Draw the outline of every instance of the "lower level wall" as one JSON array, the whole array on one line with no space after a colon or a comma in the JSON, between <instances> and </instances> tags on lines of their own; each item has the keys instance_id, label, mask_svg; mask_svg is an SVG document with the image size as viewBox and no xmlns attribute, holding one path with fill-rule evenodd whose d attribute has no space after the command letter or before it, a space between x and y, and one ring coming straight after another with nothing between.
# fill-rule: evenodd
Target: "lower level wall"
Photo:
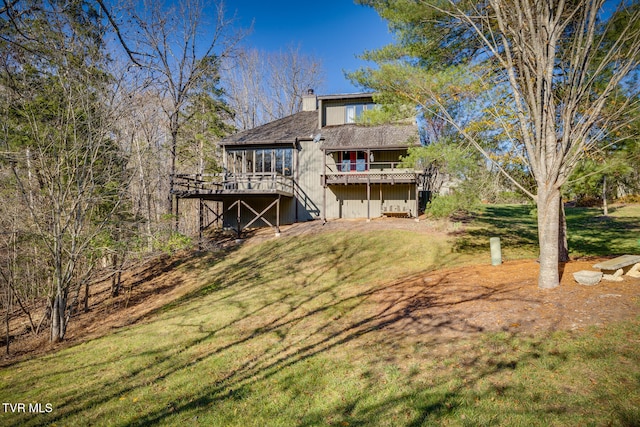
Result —
<instances>
[{"instance_id":1,"label":"lower level wall","mask_svg":"<svg viewBox=\"0 0 640 427\"><path fill-rule=\"evenodd\" d=\"M416 206L416 186L408 184L371 184L369 202L367 202L367 185L339 185L326 187L326 219L332 219L343 218L347 219L380 217L386 214L393 215L417 217ZM290 224L322 218L323 200L312 200L300 193L294 198L282 197L280 207L280 225ZM224 213L223 227L236 229L238 213L237 205L233 206L237 199L225 201L223 205ZM275 197L251 197L242 199L255 211L260 213L275 201ZM255 218L256 214L244 205L240 206L240 224L242 229ZM275 204L263 215L272 225L276 226L276 209ZM258 219L250 227L260 227L269 226L262 219Z\"/></svg>"},{"instance_id":2,"label":"lower level wall","mask_svg":"<svg viewBox=\"0 0 640 427\"><path fill-rule=\"evenodd\" d=\"M391 185L387 184L371 184L369 203L367 201L367 185L357 185L331 186L327 188L326 216L330 219L341 218L376 218L392 212L398 215L405 213L410 216L416 217L416 191L414 185L404 184Z\"/></svg>"},{"instance_id":3,"label":"lower level wall","mask_svg":"<svg viewBox=\"0 0 640 427\"><path fill-rule=\"evenodd\" d=\"M296 201L288 197L282 197L280 203L280 225L291 224L296 221ZM237 200L227 200L223 202L224 213L223 227L228 228L236 229L238 224L238 207L233 205ZM252 208L255 212L260 213L277 199L274 197L250 197L246 198L239 198ZM257 215L241 203L240 210L240 224L241 228L245 228ZM274 226L276 225L276 206L274 205L262 215L262 216ZM269 225L260 218L251 224L251 228L265 227Z\"/></svg>"}]
</instances>

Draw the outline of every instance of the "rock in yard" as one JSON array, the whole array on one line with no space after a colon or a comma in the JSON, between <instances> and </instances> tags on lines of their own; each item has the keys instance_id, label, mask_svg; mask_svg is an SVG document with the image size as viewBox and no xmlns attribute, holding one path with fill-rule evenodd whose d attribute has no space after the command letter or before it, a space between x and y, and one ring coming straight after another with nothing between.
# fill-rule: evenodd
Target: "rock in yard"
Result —
<instances>
[{"instance_id":1,"label":"rock in yard","mask_svg":"<svg viewBox=\"0 0 640 427\"><path fill-rule=\"evenodd\" d=\"M590 271L586 270L583 270L573 273L574 278L578 283L583 285L592 286L598 284L602 278L603 274L602 272Z\"/></svg>"},{"instance_id":2,"label":"rock in yard","mask_svg":"<svg viewBox=\"0 0 640 427\"><path fill-rule=\"evenodd\" d=\"M623 277L622 277L624 270L621 268L615 271L604 270L603 273L602 279L604 280L611 281L623 281Z\"/></svg>"},{"instance_id":3,"label":"rock in yard","mask_svg":"<svg viewBox=\"0 0 640 427\"><path fill-rule=\"evenodd\" d=\"M636 278L640 278L640 263L638 263L634 265L626 274L628 276Z\"/></svg>"}]
</instances>

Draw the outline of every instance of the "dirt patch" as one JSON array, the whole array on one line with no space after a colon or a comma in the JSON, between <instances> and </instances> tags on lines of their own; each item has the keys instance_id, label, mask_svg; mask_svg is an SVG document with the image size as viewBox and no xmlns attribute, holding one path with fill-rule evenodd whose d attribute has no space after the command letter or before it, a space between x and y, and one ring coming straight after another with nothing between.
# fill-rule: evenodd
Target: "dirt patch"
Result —
<instances>
[{"instance_id":1,"label":"dirt patch","mask_svg":"<svg viewBox=\"0 0 640 427\"><path fill-rule=\"evenodd\" d=\"M507 331L528 334L561 330L580 330L586 327L635 318L640 314L640 279L625 276L622 282L602 281L596 286L584 286L576 283L572 273L581 270L590 270L599 259L584 259L570 262L562 266L561 284L557 289L541 290L537 286L538 266L536 260L523 260L507 262L499 266L481 265L444 270L417 276L392 284L375 295L381 307L395 305L402 314L402 318L392 326L404 334L408 332L417 334L434 333L444 337L457 337L484 331Z\"/></svg>"},{"instance_id":2,"label":"dirt patch","mask_svg":"<svg viewBox=\"0 0 640 427\"><path fill-rule=\"evenodd\" d=\"M198 287L200 283L190 281L176 268L194 255L187 253L182 253L172 256L160 255L134 267L122 276L123 285L120 295L116 297L111 296L110 280L104 280L92 285L89 303L89 310L85 312L83 307L78 307L70 321L64 342L49 343L47 328L37 336L31 334L26 316L19 312L11 322L12 340L10 344L10 355L0 355L0 366L8 365L20 360L55 351L108 334L112 330L139 322L151 313ZM38 313L35 317L41 318L43 313ZM1 347L4 354L4 342Z\"/></svg>"}]
</instances>

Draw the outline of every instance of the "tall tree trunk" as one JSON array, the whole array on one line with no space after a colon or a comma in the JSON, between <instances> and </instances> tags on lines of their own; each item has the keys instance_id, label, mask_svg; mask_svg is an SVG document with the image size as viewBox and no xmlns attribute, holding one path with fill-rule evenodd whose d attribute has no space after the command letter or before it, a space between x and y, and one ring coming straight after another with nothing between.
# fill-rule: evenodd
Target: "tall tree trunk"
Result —
<instances>
[{"instance_id":1,"label":"tall tree trunk","mask_svg":"<svg viewBox=\"0 0 640 427\"><path fill-rule=\"evenodd\" d=\"M67 302L66 297L60 288L55 295L51 312L51 319L52 323L51 330L51 342L57 342L63 340L66 332L67 319L65 315Z\"/></svg>"},{"instance_id":2,"label":"tall tree trunk","mask_svg":"<svg viewBox=\"0 0 640 427\"><path fill-rule=\"evenodd\" d=\"M146 210L146 218L145 224L147 236L147 250L152 253L153 249L153 236L151 227L152 219L151 194L147 182L147 178L144 169L139 139L133 133L131 140L131 144L135 149L138 165L138 173L142 189L141 204L144 199Z\"/></svg>"},{"instance_id":3,"label":"tall tree trunk","mask_svg":"<svg viewBox=\"0 0 640 427\"><path fill-rule=\"evenodd\" d=\"M85 313L89 312L89 307L90 287L90 282L88 279L85 284L85 291L83 299L83 308Z\"/></svg>"},{"instance_id":4,"label":"tall tree trunk","mask_svg":"<svg viewBox=\"0 0 640 427\"><path fill-rule=\"evenodd\" d=\"M564 204L562 200L562 196L560 196L559 207L559 235L558 240L559 262L564 263L569 262L569 254L567 232L567 227Z\"/></svg>"},{"instance_id":5,"label":"tall tree trunk","mask_svg":"<svg viewBox=\"0 0 640 427\"><path fill-rule=\"evenodd\" d=\"M171 215L174 215L174 231L178 232L179 221L177 199L174 192L176 168L177 146L177 132L178 134L177 126L178 114L177 112L172 115L170 120L171 134L171 161L170 192L169 197L170 211Z\"/></svg>"},{"instance_id":6,"label":"tall tree trunk","mask_svg":"<svg viewBox=\"0 0 640 427\"><path fill-rule=\"evenodd\" d=\"M559 272L558 268L559 256L559 235L560 195L559 190L552 185L545 183L538 183L539 190L537 198L538 222L538 228L540 251L540 267L538 283L539 288L544 289L550 289L559 286Z\"/></svg>"},{"instance_id":7,"label":"tall tree trunk","mask_svg":"<svg viewBox=\"0 0 640 427\"><path fill-rule=\"evenodd\" d=\"M111 255L112 257L112 263L113 273L111 287L111 296L116 298L119 294L120 290L120 286L118 275L118 257L115 253Z\"/></svg>"},{"instance_id":8,"label":"tall tree trunk","mask_svg":"<svg viewBox=\"0 0 640 427\"><path fill-rule=\"evenodd\" d=\"M58 341L60 333L60 318L58 315L60 301L58 293L54 298L52 303L51 318L51 332L50 341L54 342Z\"/></svg>"},{"instance_id":9,"label":"tall tree trunk","mask_svg":"<svg viewBox=\"0 0 640 427\"><path fill-rule=\"evenodd\" d=\"M6 354L9 355L10 351L10 316L11 306L9 302L7 301L6 314L5 318L6 332ZM9 300L10 296L6 299Z\"/></svg>"}]
</instances>

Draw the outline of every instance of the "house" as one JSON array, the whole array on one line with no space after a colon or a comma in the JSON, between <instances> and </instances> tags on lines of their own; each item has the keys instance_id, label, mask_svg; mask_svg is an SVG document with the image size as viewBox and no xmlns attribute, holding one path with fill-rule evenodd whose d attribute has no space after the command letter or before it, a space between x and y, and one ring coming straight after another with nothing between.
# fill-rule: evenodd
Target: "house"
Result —
<instances>
[{"instance_id":1,"label":"house","mask_svg":"<svg viewBox=\"0 0 640 427\"><path fill-rule=\"evenodd\" d=\"M401 123L369 126L358 123L358 119L363 112L376 107L370 93L317 96L311 90L303 99L303 107L301 112L225 138L220 143L223 154L223 174L217 177L176 175L174 194L179 198L195 198L220 202L220 207L215 214L225 227L232 228L239 233L246 228L259 225L272 226L278 234L280 225L319 219L324 220L339 218L373 218L386 215L417 218L419 214L419 201L424 181L423 172L401 166L401 158L410 146L420 144L416 123Z\"/></svg>"}]
</instances>

